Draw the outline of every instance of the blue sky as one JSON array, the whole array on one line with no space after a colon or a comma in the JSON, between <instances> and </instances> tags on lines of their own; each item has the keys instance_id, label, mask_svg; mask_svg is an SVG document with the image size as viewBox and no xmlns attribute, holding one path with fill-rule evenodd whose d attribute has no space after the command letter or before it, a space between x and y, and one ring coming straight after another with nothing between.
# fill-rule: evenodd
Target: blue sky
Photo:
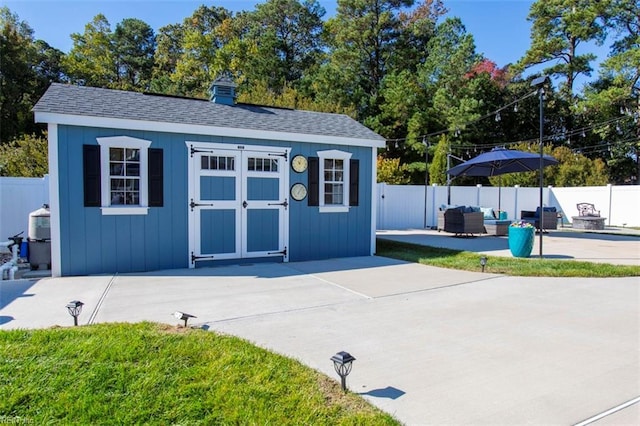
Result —
<instances>
[{"instance_id":1,"label":"blue sky","mask_svg":"<svg viewBox=\"0 0 640 426\"><path fill-rule=\"evenodd\" d=\"M98 13L104 14L110 23L112 29L125 18L136 18L145 21L156 31L164 25L179 23L188 16L201 4L221 6L233 11L253 10L255 5L262 2L258 0L177 1L173 0L130 0L126 1L56 0L3 0L1 4L7 6L35 31L35 38L44 40L52 46L67 53L72 46L70 33L84 33L84 27ZM529 46L530 24L526 19L532 0L444 0L445 7L450 10L447 16L459 16L469 32L474 36L477 51L501 67L514 62L523 56ZM319 0L327 12L325 18L335 14L337 0ZM603 48L598 53L606 55L607 48Z\"/></svg>"}]
</instances>

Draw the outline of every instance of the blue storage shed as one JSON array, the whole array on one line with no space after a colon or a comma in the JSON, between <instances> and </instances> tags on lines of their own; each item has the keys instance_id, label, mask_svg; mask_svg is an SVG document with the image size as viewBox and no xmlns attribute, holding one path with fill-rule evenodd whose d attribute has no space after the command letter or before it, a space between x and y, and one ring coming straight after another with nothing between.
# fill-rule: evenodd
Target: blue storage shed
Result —
<instances>
[{"instance_id":1,"label":"blue storage shed","mask_svg":"<svg viewBox=\"0 0 640 426\"><path fill-rule=\"evenodd\" d=\"M299 261L375 254L375 193L377 148L384 146L384 139L348 116L235 103L234 83L222 77L213 84L211 101L53 83L34 107L36 122L48 124L52 258L53 276L135 272L261 261Z\"/></svg>"}]
</instances>

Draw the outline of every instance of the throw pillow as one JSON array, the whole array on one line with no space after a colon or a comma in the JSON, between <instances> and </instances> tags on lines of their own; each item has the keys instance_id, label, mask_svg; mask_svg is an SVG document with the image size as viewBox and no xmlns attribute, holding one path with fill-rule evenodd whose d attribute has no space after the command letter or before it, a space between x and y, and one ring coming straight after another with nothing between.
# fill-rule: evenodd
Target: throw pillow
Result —
<instances>
[{"instance_id":1,"label":"throw pillow","mask_svg":"<svg viewBox=\"0 0 640 426\"><path fill-rule=\"evenodd\" d=\"M496 218L494 213L493 208L489 207L481 207L480 209L483 214L485 220L495 220Z\"/></svg>"}]
</instances>

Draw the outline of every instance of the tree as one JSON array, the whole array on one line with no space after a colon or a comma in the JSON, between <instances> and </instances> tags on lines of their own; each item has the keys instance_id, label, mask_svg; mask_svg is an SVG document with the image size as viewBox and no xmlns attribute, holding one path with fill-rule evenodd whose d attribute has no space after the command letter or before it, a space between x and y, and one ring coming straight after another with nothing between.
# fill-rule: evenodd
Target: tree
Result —
<instances>
[{"instance_id":1,"label":"tree","mask_svg":"<svg viewBox=\"0 0 640 426\"><path fill-rule=\"evenodd\" d=\"M461 88L461 95L467 98L480 100L475 110L477 115L485 118L477 121L467 126L462 146L467 149L473 146L505 143L522 137L523 129L516 124L517 113L510 108L503 107L513 100L523 96L518 93L514 94L509 89L506 69L498 68L496 64L488 59L484 58L471 67L470 71L465 75L463 80L464 84ZM495 111L499 112L494 115L490 115ZM526 107L523 103L519 108Z\"/></svg>"},{"instance_id":2,"label":"tree","mask_svg":"<svg viewBox=\"0 0 640 426\"><path fill-rule=\"evenodd\" d=\"M117 24L113 37L113 47L114 47L118 81L115 84L116 87L124 90L148 90L152 74L156 44L155 35L152 28L147 24L141 20L128 18Z\"/></svg>"},{"instance_id":3,"label":"tree","mask_svg":"<svg viewBox=\"0 0 640 426\"><path fill-rule=\"evenodd\" d=\"M614 0L609 25L617 36L612 46L611 53L601 66L599 79L586 88L584 101L580 105L579 110L591 111L591 123L598 123L615 121L615 125L595 126L595 132L598 137L597 145L605 147L610 156L608 164L613 181L619 183L640 182L640 110L640 51L640 5L635 0Z\"/></svg>"},{"instance_id":4,"label":"tree","mask_svg":"<svg viewBox=\"0 0 640 426\"><path fill-rule=\"evenodd\" d=\"M407 165L413 183L423 183L426 169L425 154L430 142L423 136L440 130L459 127L477 115L477 110L481 103L477 101L478 95L469 84L468 73L479 59L475 52L473 38L467 32L458 18L444 20L427 38L425 29L423 40L428 40L422 54L414 56L417 62L413 65L415 72L408 69L389 71L382 81L379 91L378 113L370 116L365 120L365 124L390 139L400 139L402 143L389 145L387 153L382 154L392 158L399 157L402 163ZM435 19L441 11L436 2L429 2L430 6L435 8L431 14L426 14L424 9L418 8L420 27L428 27L428 20Z\"/></svg>"},{"instance_id":5,"label":"tree","mask_svg":"<svg viewBox=\"0 0 640 426\"><path fill-rule=\"evenodd\" d=\"M430 184L434 184L443 185L447 184L447 180L446 171L448 170L447 165L447 158L450 151L450 143L448 135L441 135L436 146L432 162L429 168Z\"/></svg>"},{"instance_id":6,"label":"tree","mask_svg":"<svg viewBox=\"0 0 640 426\"><path fill-rule=\"evenodd\" d=\"M219 73L226 70L226 64L218 62L218 53L224 46L227 40L226 35L220 31L232 14L226 8L211 6L213 7L200 6L192 15L183 21L182 27L181 53L177 61L175 69L170 77L172 82L178 86L182 95L205 98L209 96L208 89Z\"/></svg>"},{"instance_id":7,"label":"tree","mask_svg":"<svg viewBox=\"0 0 640 426\"><path fill-rule=\"evenodd\" d=\"M607 33L605 24L609 13L610 0L591 1L587 0L538 0L532 4L528 18L532 22L531 37L531 46L524 56L513 69L520 70L539 64L551 64L544 72L553 77L559 77L563 79L560 88L561 97L565 102L563 115L565 123L566 133L570 144L572 132L574 128L573 119L570 109L574 104L574 83L577 76L582 75L590 76L592 71L591 63L597 57L592 53L579 53L579 46L589 42L604 43Z\"/></svg>"},{"instance_id":8,"label":"tree","mask_svg":"<svg viewBox=\"0 0 640 426\"><path fill-rule=\"evenodd\" d=\"M70 51L63 61L64 68L72 83L95 87L101 87L110 88L118 79L118 70L110 25L104 14L98 14L86 26L83 34L75 33L71 34L73 45Z\"/></svg>"},{"instance_id":9,"label":"tree","mask_svg":"<svg viewBox=\"0 0 640 426\"><path fill-rule=\"evenodd\" d=\"M35 51L35 56L31 65L36 75L37 82L35 92L38 97L45 92L49 85L53 82L65 82L67 78L64 72L62 63L65 55L62 51L52 47L43 40L35 40L33 44Z\"/></svg>"},{"instance_id":10,"label":"tree","mask_svg":"<svg viewBox=\"0 0 640 426\"><path fill-rule=\"evenodd\" d=\"M128 18L117 24L113 33L109 23L104 15L98 14L85 27L84 34L72 33L73 47L67 56L63 58L62 65L72 83L90 86L126 90L135 90L142 91L149 90L153 69L156 44L155 35L150 26L141 20Z\"/></svg>"},{"instance_id":11,"label":"tree","mask_svg":"<svg viewBox=\"0 0 640 426\"><path fill-rule=\"evenodd\" d=\"M552 154L559 162L556 173L552 174L551 181L546 183L562 187L593 186L600 186L605 185L609 182L605 163L599 158L591 159L581 154L575 152L565 146L553 148Z\"/></svg>"},{"instance_id":12,"label":"tree","mask_svg":"<svg viewBox=\"0 0 640 426\"><path fill-rule=\"evenodd\" d=\"M417 67L425 61L428 55L428 43L435 34L437 21L442 16L446 14L447 10L444 6L441 0L424 0L413 9L408 11L400 10L398 17L398 31L395 43L389 63L388 68L390 72L408 71L414 73L417 71Z\"/></svg>"},{"instance_id":13,"label":"tree","mask_svg":"<svg viewBox=\"0 0 640 426\"><path fill-rule=\"evenodd\" d=\"M398 14L398 29L394 48L387 65L388 71L380 83L378 113L366 118L365 123L386 137L392 139L401 138L409 134L409 140L413 138L415 128L416 118L430 103L423 85L418 81L417 69L427 60L429 53L428 43L434 36L436 29L436 20L446 11L440 1L427 0L408 12L403 11Z\"/></svg>"},{"instance_id":14,"label":"tree","mask_svg":"<svg viewBox=\"0 0 640 426\"><path fill-rule=\"evenodd\" d=\"M46 134L42 137L33 134L19 137L8 143L0 145L0 176L27 177L41 177L48 173L48 146Z\"/></svg>"},{"instance_id":15,"label":"tree","mask_svg":"<svg viewBox=\"0 0 640 426\"><path fill-rule=\"evenodd\" d=\"M386 137L392 139L399 139L400 143L392 143L387 146L387 150L381 154L389 158L399 158L409 176L411 182L424 183L424 177L426 168L425 161L425 152L426 146L421 139L419 143L411 136L407 139L407 132L412 136L413 124L419 119L420 123L431 118L421 115L428 105L425 92L417 81L415 75L406 70L401 72L388 74L383 81L380 91L381 96L384 100L380 105L380 112L375 116L370 117L365 120L365 124Z\"/></svg>"},{"instance_id":16,"label":"tree","mask_svg":"<svg viewBox=\"0 0 640 426\"><path fill-rule=\"evenodd\" d=\"M403 138L407 133L408 122L416 112L425 107L426 103L425 95L424 91L418 82L414 74L407 70L401 71L388 74L383 80L380 90L380 95L383 100L379 107L380 111L377 115L369 117L365 120L365 124L372 128L372 129L390 139Z\"/></svg>"},{"instance_id":17,"label":"tree","mask_svg":"<svg viewBox=\"0 0 640 426\"><path fill-rule=\"evenodd\" d=\"M399 29L399 13L403 7L412 7L415 0L339 0L336 15L328 20L325 26L327 39L331 49L330 63L326 64L324 72L331 74L328 84L351 87L343 93L348 103L356 105L360 119L377 114L378 96L380 85L388 70L388 64L392 56ZM339 102L345 103L344 99Z\"/></svg>"},{"instance_id":18,"label":"tree","mask_svg":"<svg viewBox=\"0 0 640 426\"><path fill-rule=\"evenodd\" d=\"M412 182L424 182L425 159L426 140L421 136L448 129L464 129L464 124L478 117L481 104L476 94L469 90L469 80L466 76L480 59L476 53L473 38L466 30L458 18L449 18L436 27L435 33L427 45L428 54L424 62L418 65L415 86L408 86L409 90L416 88L415 94L407 97L411 103L415 101L415 105L407 121L407 136L402 157L412 171ZM431 183L443 183L446 179L446 156L449 152L452 142L448 136L438 143L429 172ZM445 139L447 150L442 158L442 144ZM400 107L396 106L396 111L403 111Z\"/></svg>"},{"instance_id":19,"label":"tree","mask_svg":"<svg viewBox=\"0 0 640 426\"><path fill-rule=\"evenodd\" d=\"M576 152L565 146L553 148L548 144L543 147L543 153L553 156L558 161L558 165L544 167L543 172L545 185L549 185L561 187L592 186L604 185L609 182L605 164L600 158L592 160L581 154ZM539 187L539 170L529 172L512 173L491 177L488 179L492 185L512 186L519 185L525 187ZM538 153L539 149L537 145L532 146L526 143L520 143L509 148L513 149Z\"/></svg>"},{"instance_id":20,"label":"tree","mask_svg":"<svg viewBox=\"0 0 640 426\"><path fill-rule=\"evenodd\" d=\"M296 82L306 75L309 69L317 65L323 46L320 36L323 28L322 18L326 12L317 0L268 0L264 3L258 4L255 11L247 14L248 28L245 39L256 47L256 54L249 56L244 70L253 79L266 81L269 86L274 89L281 87L283 83Z\"/></svg>"},{"instance_id":21,"label":"tree","mask_svg":"<svg viewBox=\"0 0 640 426\"><path fill-rule=\"evenodd\" d=\"M353 116L355 111L330 103L324 103L307 97L291 84L285 83L279 90L270 88L265 81L259 81L252 84L250 90L244 90L237 95L237 102L251 104L266 105L276 107L299 109L313 111L344 114Z\"/></svg>"},{"instance_id":22,"label":"tree","mask_svg":"<svg viewBox=\"0 0 640 426\"><path fill-rule=\"evenodd\" d=\"M53 48L43 41L33 39L33 31L26 22L20 21L17 15L12 14L8 8L2 7L0 12L0 144L6 143L23 134L32 133L39 133L43 130L35 124L31 109L51 82L65 81L65 77L60 64L63 52Z\"/></svg>"},{"instance_id":23,"label":"tree","mask_svg":"<svg viewBox=\"0 0 640 426\"><path fill-rule=\"evenodd\" d=\"M381 156L377 156L377 182L380 183L382 182L390 184L401 185L409 183L409 178L407 174L408 169L407 165L400 165L400 158L385 158Z\"/></svg>"},{"instance_id":24,"label":"tree","mask_svg":"<svg viewBox=\"0 0 640 426\"><path fill-rule=\"evenodd\" d=\"M432 96L433 108L441 118L441 125L445 128L463 128L465 124L478 117L477 109L479 102L477 98L466 96L465 87L468 81L465 77L479 61L480 57L475 52L475 45L472 35L468 34L459 18L449 18L437 27L435 36L428 43L429 55L424 64L418 68L418 80Z\"/></svg>"},{"instance_id":25,"label":"tree","mask_svg":"<svg viewBox=\"0 0 640 426\"><path fill-rule=\"evenodd\" d=\"M28 126L31 104L29 94L33 92L33 82L36 76L29 65L31 59L34 55L33 40L33 30L24 22L19 21L18 16L11 13L7 7L1 7L0 12L0 54L2 69L0 73L0 118L1 122L0 131L0 142L6 142L20 134Z\"/></svg>"},{"instance_id":26,"label":"tree","mask_svg":"<svg viewBox=\"0 0 640 426\"><path fill-rule=\"evenodd\" d=\"M607 34L605 25L610 0L602 0L597 2L581 0L538 0L532 4L528 18L532 22L531 39L531 46L524 56L519 62L518 67L528 67L534 65L551 63L550 67L545 70L548 74L562 76L564 80L561 90L567 100L572 97L575 79L578 75L583 74L589 76L592 70L590 63L595 59L595 55L591 53L579 54L578 49L580 45L592 41L601 45L605 40Z\"/></svg>"},{"instance_id":27,"label":"tree","mask_svg":"<svg viewBox=\"0 0 640 426\"><path fill-rule=\"evenodd\" d=\"M171 76L175 71L178 62L183 52L182 41L184 34L184 29L182 25L178 24L172 24L160 28L156 40L157 42L154 54L154 63L150 88L152 92L178 95L180 92L176 84L172 82Z\"/></svg>"}]
</instances>

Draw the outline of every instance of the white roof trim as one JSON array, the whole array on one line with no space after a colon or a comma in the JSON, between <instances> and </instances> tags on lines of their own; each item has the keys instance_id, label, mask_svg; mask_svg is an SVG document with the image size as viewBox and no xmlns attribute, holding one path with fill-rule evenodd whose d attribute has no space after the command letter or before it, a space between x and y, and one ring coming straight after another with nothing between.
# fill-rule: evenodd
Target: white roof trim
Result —
<instances>
[{"instance_id":1,"label":"white roof trim","mask_svg":"<svg viewBox=\"0 0 640 426\"><path fill-rule=\"evenodd\" d=\"M175 133L179 133L246 138L297 142L318 143L380 148L385 146L385 140L329 136L295 133L257 130L225 127L146 121L75 115L55 113L35 112L35 119L36 123L47 123L51 124L110 128Z\"/></svg>"}]
</instances>

